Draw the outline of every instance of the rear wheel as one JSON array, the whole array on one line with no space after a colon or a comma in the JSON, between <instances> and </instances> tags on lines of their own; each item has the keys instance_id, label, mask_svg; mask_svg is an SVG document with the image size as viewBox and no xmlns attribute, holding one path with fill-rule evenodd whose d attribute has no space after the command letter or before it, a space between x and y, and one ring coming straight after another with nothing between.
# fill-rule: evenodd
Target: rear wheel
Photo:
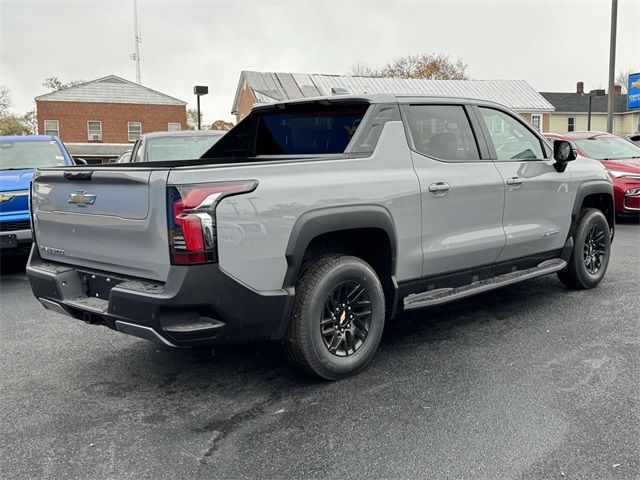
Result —
<instances>
[{"instance_id":1,"label":"rear wheel","mask_svg":"<svg viewBox=\"0 0 640 480\"><path fill-rule=\"evenodd\" d=\"M574 232L574 246L567 267L558 274L559 279L567 286L571 288L583 289L592 288L598 285L604 276L609 263L611 241L609 225L603 213L596 209L583 209L580 214Z\"/></svg>"},{"instance_id":2,"label":"rear wheel","mask_svg":"<svg viewBox=\"0 0 640 480\"><path fill-rule=\"evenodd\" d=\"M359 372L370 362L378 346L384 326L385 314L385 301L382 285L374 270L360 258L343 255L321 257L308 265L298 282L292 318L283 344L287 355L294 365L307 372L328 380L336 380Z\"/></svg>"}]
</instances>

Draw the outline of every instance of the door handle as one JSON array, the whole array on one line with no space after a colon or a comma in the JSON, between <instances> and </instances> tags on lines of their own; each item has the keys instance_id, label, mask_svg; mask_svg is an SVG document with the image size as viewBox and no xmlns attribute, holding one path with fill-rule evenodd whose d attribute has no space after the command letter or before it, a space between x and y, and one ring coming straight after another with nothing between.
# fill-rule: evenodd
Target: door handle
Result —
<instances>
[{"instance_id":1,"label":"door handle","mask_svg":"<svg viewBox=\"0 0 640 480\"><path fill-rule=\"evenodd\" d=\"M507 179L507 184L509 185L513 185L518 186L523 184L524 182L524 180L518 177L512 177Z\"/></svg>"},{"instance_id":2,"label":"door handle","mask_svg":"<svg viewBox=\"0 0 640 480\"><path fill-rule=\"evenodd\" d=\"M433 193L437 195L443 195L451 189L451 187L448 183L442 182L438 182L431 184L428 188L429 192Z\"/></svg>"}]
</instances>

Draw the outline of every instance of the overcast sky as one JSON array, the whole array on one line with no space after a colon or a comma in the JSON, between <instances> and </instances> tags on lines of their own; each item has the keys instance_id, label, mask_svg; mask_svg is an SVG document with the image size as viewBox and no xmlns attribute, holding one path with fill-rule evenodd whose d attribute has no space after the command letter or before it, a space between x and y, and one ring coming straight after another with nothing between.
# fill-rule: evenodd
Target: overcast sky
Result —
<instances>
[{"instance_id":1,"label":"overcast sky","mask_svg":"<svg viewBox=\"0 0 640 480\"><path fill-rule=\"evenodd\" d=\"M233 120L230 110L241 70L345 74L357 60L376 66L408 53L441 52L465 61L473 79L525 79L538 91L573 91L578 80L585 81L585 90L607 87L610 13L611 1L565 1L384 1L218 1L138 0L138 13L141 32L142 84L193 104L192 86L196 84L209 85L210 93L202 102L205 124L219 118ZM41 84L45 77L56 76L64 80L90 80L111 74L135 81L135 63L129 58L133 50L133 0L107 1L80 0L70 1L0 0L0 84L10 88L15 112L31 110L34 97L45 92ZM640 0L619 0L617 70L640 70Z\"/></svg>"}]
</instances>

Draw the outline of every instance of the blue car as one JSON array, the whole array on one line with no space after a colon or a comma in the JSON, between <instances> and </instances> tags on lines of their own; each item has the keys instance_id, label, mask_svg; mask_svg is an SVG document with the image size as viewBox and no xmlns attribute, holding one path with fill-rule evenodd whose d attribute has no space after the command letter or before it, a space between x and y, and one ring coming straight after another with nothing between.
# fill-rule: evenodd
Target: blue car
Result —
<instances>
[{"instance_id":1,"label":"blue car","mask_svg":"<svg viewBox=\"0 0 640 480\"><path fill-rule=\"evenodd\" d=\"M74 165L73 159L58 137L39 135L27 136L0 136L0 255L27 253L31 244L31 236L29 206L29 193L30 183L36 169L40 167Z\"/></svg>"}]
</instances>

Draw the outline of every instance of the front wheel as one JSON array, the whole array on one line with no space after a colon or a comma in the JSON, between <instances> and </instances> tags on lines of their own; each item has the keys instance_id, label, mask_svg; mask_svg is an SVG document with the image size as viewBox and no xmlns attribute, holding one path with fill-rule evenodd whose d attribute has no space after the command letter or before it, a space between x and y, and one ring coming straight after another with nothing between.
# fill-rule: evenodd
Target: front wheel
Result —
<instances>
[{"instance_id":1,"label":"front wheel","mask_svg":"<svg viewBox=\"0 0 640 480\"><path fill-rule=\"evenodd\" d=\"M574 235L574 246L567 267L558 274L559 279L567 286L571 288L584 289L592 288L598 285L603 278L607 269L610 256L611 238L610 229L605 216L599 209L583 209L576 224Z\"/></svg>"},{"instance_id":2,"label":"front wheel","mask_svg":"<svg viewBox=\"0 0 640 480\"><path fill-rule=\"evenodd\" d=\"M385 300L382 285L374 270L360 258L343 255L321 257L307 265L297 285L292 318L284 342L285 352L294 365L307 372L328 380L336 380L357 373L368 365L376 351L383 331L385 318Z\"/></svg>"}]
</instances>

